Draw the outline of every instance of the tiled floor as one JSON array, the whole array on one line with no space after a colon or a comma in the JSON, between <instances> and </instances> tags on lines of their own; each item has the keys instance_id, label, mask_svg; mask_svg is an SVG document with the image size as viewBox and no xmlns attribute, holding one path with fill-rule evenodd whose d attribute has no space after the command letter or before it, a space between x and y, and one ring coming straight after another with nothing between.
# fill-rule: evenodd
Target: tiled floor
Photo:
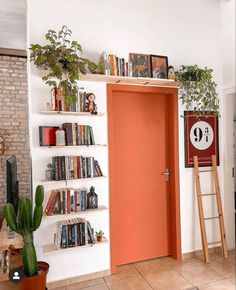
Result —
<instances>
[{"instance_id":1,"label":"tiled floor","mask_svg":"<svg viewBox=\"0 0 236 290\"><path fill-rule=\"evenodd\" d=\"M211 261L208 265L202 262L200 258L187 259L181 262L178 262L170 258L162 258L131 264L119 267L117 274L83 282L77 283L69 283L66 281L60 282L57 287L56 284L47 286L49 290L110 290L149 290L153 289L158 290L180 290L184 289L215 290L235 290L235 255L230 255L228 259L226 260L218 256L211 257ZM1 284L0 290L15 290L19 288L15 287L8 283Z\"/></svg>"}]
</instances>

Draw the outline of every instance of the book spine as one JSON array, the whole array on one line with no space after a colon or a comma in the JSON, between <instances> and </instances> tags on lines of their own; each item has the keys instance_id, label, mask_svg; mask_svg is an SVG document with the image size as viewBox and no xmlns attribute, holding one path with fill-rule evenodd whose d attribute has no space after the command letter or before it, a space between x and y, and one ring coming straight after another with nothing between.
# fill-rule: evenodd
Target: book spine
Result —
<instances>
[{"instance_id":1,"label":"book spine","mask_svg":"<svg viewBox=\"0 0 236 290\"><path fill-rule=\"evenodd\" d=\"M54 191L52 191L48 200L45 210L46 215L50 215L49 210L50 209L53 198Z\"/></svg>"},{"instance_id":2,"label":"book spine","mask_svg":"<svg viewBox=\"0 0 236 290\"><path fill-rule=\"evenodd\" d=\"M73 123L72 126L72 145L75 146L76 146L76 126L75 125L77 124Z\"/></svg>"},{"instance_id":3,"label":"book spine","mask_svg":"<svg viewBox=\"0 0 236 290\"><path fill-rule=\"evenodd\" d=\"M61 248L67 248L67 227L64 223L62 226L61 242Z\"/></svg>"},{"instance_id":4,"label":"book spine","mask_svg":"<svg viewBox=\"0 0 236 290\"><path fill-rule=\"evenodd\" d=\"M78 167L77 160L77 156L74 156L73 159L73 163L74 175L74 179L78 179L78 175L77 172L78 174L77 165Z\"/></svg>"},{"instance_id":5,"label":"book spine","mask_svg":"<svg viewBox=\"0 0 236 290\"><path fill-rule=\"evenodd\" d=\"M62 180L66 180L65 167L65 156L62 156L61 159L61 174Z\"/></svg>"},{"instance_id":6,"label":"book spine","mask_svg":"<svg viewBox=\"0 0 236 290\"><path fill-rule=\"evenodd\" d=\"M66 213L69 214L70 214L71 210L70 212L70 202L71 204L70 197L70 190L67 190L67 208L66 206L67 210Z\"/></svg>"}]
</instances>

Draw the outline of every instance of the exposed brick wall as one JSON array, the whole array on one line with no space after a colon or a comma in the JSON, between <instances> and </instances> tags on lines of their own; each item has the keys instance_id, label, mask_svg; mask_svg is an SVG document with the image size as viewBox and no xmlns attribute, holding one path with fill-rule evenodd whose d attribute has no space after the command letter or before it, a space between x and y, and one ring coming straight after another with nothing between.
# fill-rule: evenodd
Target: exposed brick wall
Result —
<instances>
[{"instance_id":1,"label":"exposed brick wall","mask_svg":"<svg viewBox=\"0 0 236 290\"><path fill-rule=\"evenodd\" d=\"M5 142L5 154L0 156L0 218L1 220L3 206L6 202L6 159L12 155L16 155L17 159L17 171L20 189L20 195L30 196L31 190L31 167L30 158L29 141L28 118L28 104L27 81L27 62L26 58L7 56L0 56L0 132L6 129Z\"/></svg>"}]
</instances>

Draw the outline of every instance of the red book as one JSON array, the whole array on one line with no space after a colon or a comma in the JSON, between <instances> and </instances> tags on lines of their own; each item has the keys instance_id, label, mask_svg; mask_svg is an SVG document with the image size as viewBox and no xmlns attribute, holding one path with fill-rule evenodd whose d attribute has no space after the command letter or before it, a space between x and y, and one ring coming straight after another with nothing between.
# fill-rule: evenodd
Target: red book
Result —
<instances>
[{"instance_id":1,"label":"red book","mask_svg":"<svg viewBox=\"0 0 236 290\"><path fill-rule=\"evenodd\" d=\"M81 157L77 156L77 178L80 179L81 178L80 165L80 158Z\"/></svg>"},{"instance_id":2,"label":"red book","mask_svg":"<svg viewBox=\"0 0 236 290\"><path fill-rule=\"evenodd\" d=\"M46 207L45 212L47 215L51 215L53 209L53 205L54 206L57 195L57 192L56 191L52 191L52 192L49 199L48 203Z\"/></svg>"},{"instance_id":3,"label":"red book","mask_svg":"<svg viewBox=\"0 0 236 290\"><path fill-rule=\"evenodd\" d=\"M70 196L70 190L67 190L67 214L70 214L71 212L70 201L71 203Z\"/></svg>"}]
</instances>

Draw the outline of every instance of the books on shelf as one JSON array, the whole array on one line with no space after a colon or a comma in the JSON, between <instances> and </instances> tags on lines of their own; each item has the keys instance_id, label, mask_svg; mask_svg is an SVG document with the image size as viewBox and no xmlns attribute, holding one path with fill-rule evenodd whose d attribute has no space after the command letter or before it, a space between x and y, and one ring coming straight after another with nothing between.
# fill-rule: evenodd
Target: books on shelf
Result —
<instances>
[{"instance_id":1,"label":"books on shelf","mask_svg":"<svg viewBox=\"0 0 236 290\"><path fill-rule=\"evenodd\" d=\"M114 54L108 54L105 52L103 52L101 58L101 62L103 63L104 69L104 73L105 75L124 76L128 76L128 62L126 62L124 58L120 58L118 57Z\"/></svg>"},{"instance_id":2,"label":"books on shelf","mask_svg":"<svg viewBox=\"0 0 236 290\"><path fill-rule=\"evenodd\" d=\"M54 173L53 176L53 180L57 181L64 180L71 180L76 179L89 178L103 176L103 174L99 165L98 161L94 159L94 157L72 156L56 156L52 157L52 164Z\"/></svg>"},{"instance_id":3,"label":"books on shelf","mask_svg":"<svg viewBox=\"0 0 236 290\"><path fill-rule=\"evenodd\" d=\"M66 145L70 146L83 145L95 145L95 141L92 127L87 125L80 125L76 123L63 123L62 126L65 132L65 141Z\"/></svg>"},{"instance_id":4,"label":"books on shelf","mask_svg":"<svg viewBox=\"0 0 236 290\"><path fill-rule=\"evenodd\" d=\"M90 209L88 201L88 195L87 190L82 189L66 188L62 188L60 189L52 190L45 209L45 214L49 216L51 215L66 214L74 213L82 211L87 211L85 210Z\"/></svg>"},{"instance_id":5,"label":"books on shelf","mask_svg":"<svg viewBox=\"0 0 236 290\"><path fill-rule=\"evenodd\" d=\"M76 218L74 219L65 221L61 221L57 222L57 230L55 240L55 245L57 249L69 248L72 247L83 246L89 244L95 244L95 242L94 231L89 222L83 218Z\"/></svg>"},{"instance_id":6,"label":"books on shelf","mask_svg":"<svg viewBox=\"0 0 236 290\"><path fill-rule=\"evenodd\" d=\"M63 97L63 92L62 94L61 89L55 88L54 87L51 91L51 110L54 111L60 111L79 112L88 112L87 107L88 100L87 99L87 92L81 92L83 91L78 92L78 95L75 103L71 104L68 106L66 105L65 100Z\"/></svg>"}]
</instances>

